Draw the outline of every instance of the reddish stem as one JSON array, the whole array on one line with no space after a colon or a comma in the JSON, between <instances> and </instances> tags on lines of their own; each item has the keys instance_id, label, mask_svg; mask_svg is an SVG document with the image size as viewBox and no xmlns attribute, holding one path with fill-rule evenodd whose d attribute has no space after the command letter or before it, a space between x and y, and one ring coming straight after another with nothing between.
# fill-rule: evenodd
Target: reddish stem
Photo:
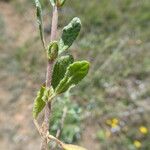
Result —
<instances>
[{"instance_id":1,"label":"reddish stem","mask_svg":"<svg viewBox=\"0 0 150 150\"><path fill-rule=\"evenodd\" d=\"M57 31L58 17L58 13L57 6L54 6L53 9L52 21L51 30L51 41L57 40L56 39L57 35ZM43 126L45 135L46 135L49 130L49 121L51 114L51 102L47 102L45 109L45 113ZM54 61L48 60L47 67L46 82L46 87L49 88L51 87L52 74L53 70ZM47 138L45 137L42 142L41 150L47 150Z\"/></svg>"}]
</instances>

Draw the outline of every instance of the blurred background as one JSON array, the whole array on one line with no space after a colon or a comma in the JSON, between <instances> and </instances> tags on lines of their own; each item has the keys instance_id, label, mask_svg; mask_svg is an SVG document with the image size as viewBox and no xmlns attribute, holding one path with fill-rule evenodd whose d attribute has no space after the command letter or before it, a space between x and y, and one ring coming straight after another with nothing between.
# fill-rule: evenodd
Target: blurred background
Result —
<instances>
[{"instance_id":1,"label":"blurred background","mask_svg":"<svg viewBox=\"0 0 150 150\"><path fill-rule=\"evenodd\" d=\"M134 150L138 149L145 150L150 150L150 62L150 0L71 0L67 0L64 8L60 10L59 21L59 31L61 34L61 29L70 22L73 17L77 16L81 18L83 27L80 35L70 50L77 60L85 59L91 62L91 68L87 77L75 88L66 94L62 95L53 102L53 115L51 118L51 132L54 136L60 127L63 112L66 111L66 115L62 132L60 138L67 143L77 143L91 150ZM40 138L33 124L32 117L32 107L36 92L45 79L46 65L46 61L38 33L35 12L34 0L0 0L0 150L39 150ZM41 0L44 10L43 14L46 40L48 42L50 38L50 33L51 13L52 9L47 0Z\"/></svg>"}]
</instances>

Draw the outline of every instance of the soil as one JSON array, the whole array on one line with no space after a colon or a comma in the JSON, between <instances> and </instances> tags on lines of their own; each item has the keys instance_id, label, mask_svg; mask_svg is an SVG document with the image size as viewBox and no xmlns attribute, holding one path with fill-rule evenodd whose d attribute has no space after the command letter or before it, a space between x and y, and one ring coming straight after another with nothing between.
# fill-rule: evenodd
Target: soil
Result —
<instances>
[{"instance_id":1,"label":"soil","mask_svg":"<svg viewBox=\"0 0 150 150\"><path fill-rule=\"evenodd\" d=\"M32 110L33 94L31 91L34 87L33 83L24 78L21 73L16 74L12 72L7 70L8 64L7 67L2 67L0 74L0 150L31 150L35 149L38 150L39 148L40 139L34 127L32 119L32 113L31 115ZM16 48L22 45L30 38L35 36L34 31L35 33L35 25L32 21L35 15L30 11L29 11L22 15L17 14L15 8L11 3L0 2L0 14L4 22L6 31L5 30L5 35L7 35L8 39L6 39L5 44L8 43L7 46L3 46L5 43L0 43L1 47L0 51L1 51L0 59L6 60L10 56L6 56L10 53L11 55ZM13 68L13 64L9 67Z\"/></svg>"}]
</instances>

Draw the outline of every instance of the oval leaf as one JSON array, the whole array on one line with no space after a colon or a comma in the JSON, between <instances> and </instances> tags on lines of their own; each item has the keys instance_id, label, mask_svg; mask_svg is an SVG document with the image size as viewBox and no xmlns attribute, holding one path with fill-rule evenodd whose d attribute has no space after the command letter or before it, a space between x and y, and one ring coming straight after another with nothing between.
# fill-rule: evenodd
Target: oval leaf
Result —
<instances>
[{"instance_id":1,"label":"oval leaf","mask_svg":"<svg viewBox=\"0 0 150 150\"><path fill-rule=\"evenodd\" d=\"M60 82L56 88L55 92L57 93L55 94L59 94L62 93L66 91L73 86L77 84L87 75L89 68L89 62L85 61L77 61L79 62L75 62L68 67L64 77Z\"/></svg>"},{"instance_id":2,"label":"oval leaf","mask_svg":"<svg viewBox=\"0 0 150 150\"><path fill-rule=\"evenodd\" d=\"M59 83L63 78L66 72L68 66L74 62L73 56L71 55L66 55L68 56L63 56L59 58L55 64L53 71L52 80L52 85L54 89L56 88Z\"/></svg>"},{"instance_id":3,"label":"oval leaf","mask_svg":"<svg viewBox=\"0 0 150 150\"><path fill-rule=\"evenodd\" d=\"M34 102L33 111L32 112L34 120L35 119L37 118L39 113L42 111L46 104L42 99L43 96L46 89L46 88L42 86L40 90L39 92L38 90L37 96Z\"/></svg>"},{"instance_id":4,"label":"oval leaf","mask_svg":"<svg viewBox=\"0 0 150 150\"><path fill-rule=\"evenodd\" d=\"M84 148L79 146L68 144L62 144L63 149L66 150L88 150Z\"/></svg>"},{"instance_id":5,"label":"oval leaf","mask_svg":"<svg viewBox=\"0 0 150 150\"><path fill-rule=\"evenodd\" d=\"M80 31L81 27L81 22L79 18L75 17L66 27L64 27L63 31L62 36L59 42L59 51L61 52L66 50L72 45L74 41L77 37Z\"/></svg>"}]
</instances>

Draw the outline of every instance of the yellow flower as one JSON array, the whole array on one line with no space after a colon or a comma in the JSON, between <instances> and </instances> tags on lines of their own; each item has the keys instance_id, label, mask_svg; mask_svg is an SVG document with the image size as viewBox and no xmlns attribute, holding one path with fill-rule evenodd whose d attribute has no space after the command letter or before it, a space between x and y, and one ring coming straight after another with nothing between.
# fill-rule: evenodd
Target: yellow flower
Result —
<instances>
[{"instance_id":1,"label":"yellow flower","mask_svg":"<svg viewBox=\"0 0 150 150\"><path fill-rule=\"evenodd\" d=\"M134 146L137 148L141 148L142 144L140 141L136 140L134 142Z\"/></svg>"},{"instance_id":2,"label":"yellow flower","mask_svg":"<svg viewBox=\"0 0 150 150\"><path fill-rule=\"evenodd\" d=\"M139 131L143 134L147 134L148 133L148 129L144 126L141 126L139 129Z\"/></svg>"},{"instance_id":3,"label":"yellow flower","mask_svg":"<svg viewBox=\"0 0 150 150\"><path fill-rule=\"evenodd\" d=\"M119 122L120 121L116 118L113 118L112 121L112 123L117 125Z\"/></svg>"},{"instance_id":4,"label":"yellow flower","mask_svg":"<svg viewBox=\"0 0 150 150\"><path fill-rule=\"evenodd\" d=\"M106 124L111 125L109 126L114 127L118 126L119 122L120 121L116 118L112 118L114 119L109 120L111 119L106 120Z\"/></svg>"},{"instance_id":5,"label":"yellow flower","mask_svg":"<svg viewBox=\"0 0 150 150\"><path fill-rule=\"evenodd\" d=\"M113 128L117 127L119 125L115 123L112 123L111 126Z\"/></svg>"}]
</instances>

